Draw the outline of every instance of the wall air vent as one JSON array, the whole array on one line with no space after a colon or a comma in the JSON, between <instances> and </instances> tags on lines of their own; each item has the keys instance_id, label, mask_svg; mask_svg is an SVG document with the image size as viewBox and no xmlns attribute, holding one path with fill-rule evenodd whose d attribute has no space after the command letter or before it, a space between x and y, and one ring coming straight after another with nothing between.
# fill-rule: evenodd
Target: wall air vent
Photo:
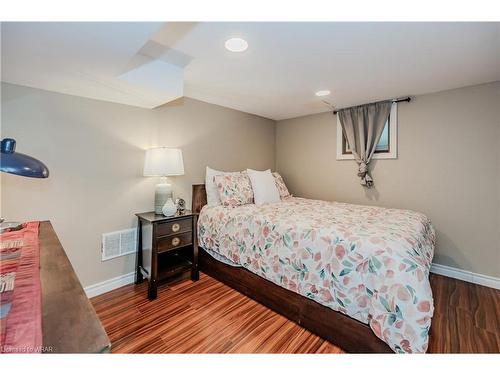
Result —
<instances>
[{"instance_id":1,"label":"wall air vent","mask_svg":"<svg viewBox=\"0 0 500 375\"><path fill-rule=\"evenodd\" d=\"M137 230L134 228L129 229L106 233L102 235L101 249L101 253L102 261L104 261L129 254L131 254L135 252L137 248Z\"/></svg>"}]
</instances>

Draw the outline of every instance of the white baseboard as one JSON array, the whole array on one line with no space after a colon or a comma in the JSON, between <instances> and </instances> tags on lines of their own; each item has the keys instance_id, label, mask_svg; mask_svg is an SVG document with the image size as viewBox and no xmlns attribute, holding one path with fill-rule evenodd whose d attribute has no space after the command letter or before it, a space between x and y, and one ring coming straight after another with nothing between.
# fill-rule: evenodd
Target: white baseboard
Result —
<instances>
[{"instance_id":1,"label":"white baseboard","mask_svg":"<svg viewBox=\"0 0 500 375\"><path fill-rule=\"evenodd\" d=\"M500 290L500 278L479 274L468 271L458 269L453 267L441 265L433 263L431 267L431 272L437 274L477 284L493 288ZM88 297L91 298L129 284L133 283L135 278L135 272L126 274L85 287L84 289Z\"/></svg>"},{"instance_id":2,"label":"white baseboard","mask_svg":"<svg viewBox=\"0 0 500 375\"><path fill-rule=\"evenodd\" d=\"M452 267L433 263L431 267L431 272L436 274L445 276L476 284L498 289L500 290L500 278L480 274L469 271L467 271Z\"/></svg>"},{"instance_id":3,"label":"white baseboard","mask_svg":"<svg viewBox=\"0 0 500 375\"><path fill-rule=\"evenodd\" d=\"M135 271L127 274L123 275L110 279L85 287L84 290L88 298L91 298L118 288L129 284L133 283L135 279Z\"/></svg>"}]
</instances>

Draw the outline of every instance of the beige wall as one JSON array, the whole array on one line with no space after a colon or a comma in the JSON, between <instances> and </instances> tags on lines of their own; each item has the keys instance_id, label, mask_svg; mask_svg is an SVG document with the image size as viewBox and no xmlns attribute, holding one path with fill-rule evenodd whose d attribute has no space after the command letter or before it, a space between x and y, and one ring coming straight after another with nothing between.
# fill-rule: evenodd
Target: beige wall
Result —
<instances>
[{"instance_id":1,"label":"beige wall","mask_svg":"<svg viewBox=\"0 0 500 375\"><path fill-rule=\"evenodd\" d=\"M336 161L336 118L332 113L326 113L281 121L276 125L276 167L283 175L292 193L306 197L417 210L427 214L431 219L437 231L436 263L493 276L500 276L500 209L499 205L500 191L499 171L500 165L500 83L477 86L416 97L411 103L399 105L398 160L378 160L372 162L372 172L375 182L375 189L367 190L360 186L356 174L356 166L353 160Z\"/></svg>"},{"instance_id":2,"label":"beige wall","mask_svg":"<svg viewBox=\"0 0 500 375\"><path fill-rule=\"evenodd\" d=\"M37 157L48 165L51 174L49 179L29 179L2 173L1 215L13 220L51 220L82 283L86 286L131 272L134 264L134 256L128 256L102 262L100 256L101 233L133 227L135 223L133 213L153 210L154 186L158 179L142 177L144 149L154 146L182 147L187 175L170 179L177 194L190 202L191 183L203 182L205 165L230 170L249 168L261 169L274 167L274 121L190 99L180 100L154 110L149 110L6 84L2 84L2 137L16 138L18 151Z\"/></svg>"},{"instance_id":3,"label":"beige wall","mask_svg":"<svg viewBox=\"0 0 500 375\"><path fill-rule=\"evenodd\" d=\"M438 234L435 262L492 276L500 276L500 82L417 97L412 103L399 105L399 156L397 160L374 160L372 167L376 188L366 192L358 183L354 161L335 161L336 120L331 112L278 122L275 128L274 121L186 98L153 110L143 109L6 84L2 84L2 137L12 137L18 140L18 150L40 158L50 167L51 177L46 180L29 179L1 173L1 214L9 219L20 220L33 219L51 219L82 283L86 286L133 271L134 256L128 256L104 262L100 261L100 237L102 233L135 226L133 213L152 209L155 179L142 177L144 148L161 145L183 148L186 176L171 179L177 194L189 201L191 183L203 182L205 165L228 170L272 168L275 164L294 194L306 197L413 209L426 213L434 223Z\"/></svg>"}]
</instances>

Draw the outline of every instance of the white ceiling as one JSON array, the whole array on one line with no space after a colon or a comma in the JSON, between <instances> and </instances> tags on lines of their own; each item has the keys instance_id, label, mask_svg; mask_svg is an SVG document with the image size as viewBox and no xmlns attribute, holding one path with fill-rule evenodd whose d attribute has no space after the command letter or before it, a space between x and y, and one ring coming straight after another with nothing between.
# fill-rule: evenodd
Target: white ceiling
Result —
<instances>
[{"instance_id":1,"label":"white ceiling","mask_svg":"<svg viewBox=\"0 0 500 375\"><path fill-rule=\"evenodd\" d=\"M2 81L59 92L149 108L163 104L182 95L278 120L330 110L314 93L321 89L330 89L331 95L325 98L338 108L382 99L421 94L500 80L500 23L495 23L238 23L2 23ZM237 36L246 39L250 46L244 53L232 53L224 49L224 40Z\"/></svg>"}]
</instances>

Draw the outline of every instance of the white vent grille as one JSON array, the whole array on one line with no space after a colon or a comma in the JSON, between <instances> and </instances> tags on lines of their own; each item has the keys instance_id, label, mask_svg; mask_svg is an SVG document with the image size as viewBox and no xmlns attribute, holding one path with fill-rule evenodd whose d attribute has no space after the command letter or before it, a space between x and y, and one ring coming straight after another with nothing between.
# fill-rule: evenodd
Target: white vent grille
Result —
<instances>
[{"instance_id":1,"label":"white vent grille","mask_svg":"<svg viewBox=\"0 0 500 375\"><path fill-rule=\"evenodd\" d=\"M102 235L101 251L102 261L103 261L130 254L135 252L137 247L137 230L134 228L124 230L106 233Z\"/></svg>"}]
</instances>

